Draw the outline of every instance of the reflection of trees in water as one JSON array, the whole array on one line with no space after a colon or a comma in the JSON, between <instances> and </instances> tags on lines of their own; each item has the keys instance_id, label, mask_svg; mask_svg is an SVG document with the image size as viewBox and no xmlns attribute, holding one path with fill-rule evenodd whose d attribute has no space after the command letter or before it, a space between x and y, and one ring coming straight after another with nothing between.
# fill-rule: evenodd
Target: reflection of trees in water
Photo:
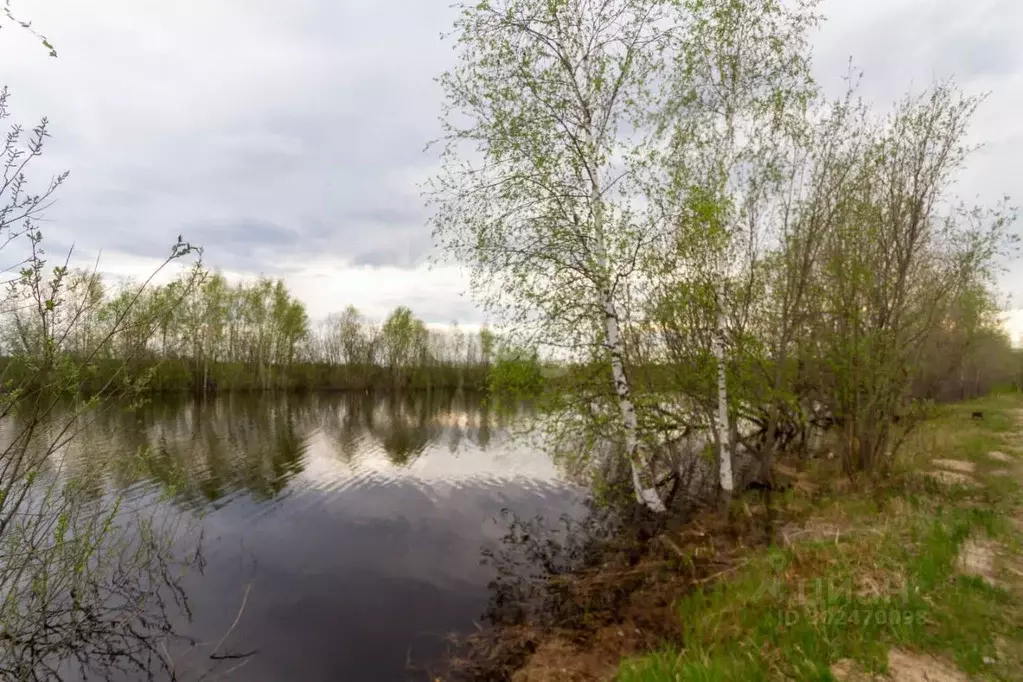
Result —
<instances>
[{"instance_id":1,"label":"reflection of trees in water","mask_svg":"<svg viewBox=\"0 0 1023 682\"><path fill-rule=\"evenodd\" d=\"M221 407L227 403L230 413L226 421L233 430L233 437L228 440L226 451L241 454L244 485L259 498L270 499L279 494L291 478L303 469L303 458L308 436L314 428L312 416L307 403L285 396L274 400L245 400L232 407L230 400L220 402Z\"/></svg>"},{"instance_id":2,"label":"reflection of trees in water","mask_svg":"<svg viewBox=\"0 0 1023 682\"><path fill-rule=\"evenodd\" d=\"M302 470L306 438L315 425L308 405L287 395L269 399L258 396L229 396L215 401L154 401L135 411L112 410L98 416L83 440L91 445L92 452L83 452L79 458L87 462L101 453L118 484L124 486L141 476L160 482L170 495L198 502L215 502L236 489L245 489L258 499L272 499L282 491L292 477Z\"/></svg>"},{"instance_id":3,"label":"reflection of trees in water","mask_svg":"<svg viewBox=\"0 0 1023 682\"><path fill-rule=\"evenodd\" d=\"M319 427L325 438L333 444L341 458L350 463L354 461L361 448L371 417L372 401L367 400L364 394L359 394L339 394L319 395L313 397L314 404L313 409L319 419Z\"/></svg>"},{"instance_id":4,"label":"reflection of trees in water","mask_svg":"<svg viewBox=\"0 0 1023 682\"><path fill-rule=\"evenodd\" d=\"M370 434L379 441L392 463L399 466L406 466L419 457L430 443L438 437L441 428L434 417L438 412L433 400L421 393L413 395L391 395L384 399L382 407L384 418L375 420L370 430Z\"/></svg>"},{"instance_id":5,"label":"reflection of trees in water","mask_svg":"<svg viewBox=\"0 0 1023 682\"><path fill-rule=\"evenodd\" d=\"M454 452L466 441L484 449L491 443L495 427L491 409L484 397L478 394L458 392L426 391L376 396L363 393L321 396L318 407L323 434L336 446L339 455L349 463L356 461L359 454L371 448L367 439L386 452L390 461L399 466L407 466L420 457L431 443L445 443ZM499 417L496 423L500 429L504 419Z\"/></svg>"},{"instance_id":6,"label":"reflection of trees in water","mask_svg":"<svg viewBox=\"0 0 1023 682\"><path fill-rule=\"evenodd\" d=\"M477 435L477 443L481 449L485 449L489 446L492 437L491 420L491 411L488 406L480 410L479 425Z\"/></svg>"},{"instance_id":7,"label":"reflection of trees in water","mask_svg":"<svg viewBox=\"0 0 1023 682\"><path fill-rule=\"evenodd\" d=\"M348 393L319 397L316 408L320 421L320 430L336 448L339 455L348 463L356 463L359 455L372 447L367 441L373 442L387 453L390 460L401 467L415 460L438 435L440 427L436 420L439 407L426 393L393 394L382 397L362 393L356 394Z\"/></svg>"},{"instance_id":8,"label":"reflection of trees in water","mask_svg":"<svg viewBox=\"0 0 1023 682\"><path fill-rule=\"evenodd\" d=\"M183 502L201 505L222 500L235 490L246 489L257 499L271 499L280 494L290 479L302 470L308 437L317 430L334 446L337 456L354 465L363 454L380 448L396 466L409 466L433 443L454 451L468 443L485 450L514 416L513 411L495 408L479 394L435 391L375 396L362 393L299 395L226 395L203 402L181 398L155 399L135 410L105 405L79 424L82 433L69 444L64 471L95 483L97 495L101 494L106 480L123 489L148 479L159 482L166 493ZM38 437L55 438L56 434L44 432Z\"/></svg>"},{"instance_id":9,"label":"reflection of trees in water","mask_svg":"<svg viewBox=\"0 0 1023 682\"><path fill-rule=\"evenodd\" d=\"M112 480L118 488L126 488L138 480L137 453L142 441L134 437L139 431L131 421L127 427L121 426L110 428L106 426L112 416L119 419L123 411L115 406L103 404L91 408L79 402L55 403L37 414L22 414L14 410L0 424L0 440L4 448L16 441L22 443L28 459L38 462L37 472L46 477L55 477L67 482L74 481L76 492L86 499L98 499L105 493L107 481ZM133 455L113 461L107 454L110 442L118 442L117 448Z\"/></svg>"}]
</instances>

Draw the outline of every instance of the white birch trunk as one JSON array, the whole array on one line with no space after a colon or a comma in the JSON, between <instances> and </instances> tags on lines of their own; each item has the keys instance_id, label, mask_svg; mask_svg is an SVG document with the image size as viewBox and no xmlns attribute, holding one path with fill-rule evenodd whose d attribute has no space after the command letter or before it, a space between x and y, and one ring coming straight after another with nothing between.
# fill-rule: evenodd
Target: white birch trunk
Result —
<instances>
[{"instance_id":1,"label":"white birch trunk","mask_svg":"<svg viewBox=\"0 0 1023 682\"><path fill-rule=\"evenodd\" d=\"M604 296L604 310L606 339L611 358L612 375L617 396L625 433L626 455L629 459L632 475L632 480L637 502L656 513L663 513L667 510L652 482L642 457L641 446L638 435L638 425L635 407L631 399L629 383L624 370L622 346L618 315L609 291Z\"/></svg>"},{"instance_id":2,"label":"white birch trunk","mask_svg":"<svg viewBox=\"0 0 1023 682\"><path fill-rule=\"evenodd\" d=\"M718 468L722 490L727 498L731 498L731 493L736 487L735 478L732 474L731 465L731 434L728 428L728 388L725 378L724 355L724 289L719 281L717 300L717 327L714 331L714 359L717 364L717 423L718 457Z\"/></svg>"},{"instance_id":3,"label":"white birch trunk","mask_svg":"<svg viewBox=\"0 0 1023 682\"><path fill-rule=\"evenodd\" d=\"M637 502L655 513L663 513L667 510L657 491L642 455L642 450L638 432L638 422L634 404L631 399L631 390L624 368L624 352L620 329L619 318L613 297L613 291L609 288L601 292L606 342L611 361L612 378L619 405L625 436L626 455L630 464L633 485ZM603 206L600 194L599 175L596 170L591 170L591 213L597 240L597 247L606 278L610 276L606 271L606 254Z\"/></svg>"},{"instance_id":4,"label":"white birch trunk","mask_svg":"<svg viewBox=\"0 0 1023 682\"><path fill-rule=\"evenodd\" d=\"M724 491L726 498L730 498L734 488L734 480L732 462L732 453L728 413L728 403L725 360L725 321L723 288L719 282L718 291L718 308L717 323L713 341L713 352L717 366L718 398L718 409L716 423L719 445L719 472L721 489Z\"/></svg>"},{"instance_id":5,"label":"white birch trunk","mask_svg":"<svg viewBox=\"0 0 1023 682\"><path fill-rule=\"evenodd\" d=\"M622 344L622 335L613 291L610 287L601 292L604 312L604 330L611 359L611 377L615 385L615 394L618 398L618 408L622 415L622 426L625 431L625 453L632 471L632 487L638 503L656 513L663 513L668 510L657 491L646 463L642 458L642 449L639 442L639 427L629 385L629 380L625 373L624 350ZM598 173L594 168L590 176L590 208L598 253L605 271L604 275L608 278L604 217L604 205Z\"/></svg>"},{"instance_id":6,"label":"white birch trunk","mask_svg":"<svg viewBox=\"0 0 1023 682\"><path fill-rule=\"evenodd\" d=\"M632 480L637 502L655 513L663 513L667 510L656 489L642 455L642 450L638 432L638 422L634 404L631 399L631 390L624 368L624 352L617 309L614 302L612 288L601 291L606 341L611 361L612 378L619 405L625 436L626 455L629 461L632 474ZM598 172L594 169L591 173L591 213L597 240L597 247L605 270L604 277L610 277L606 270L606 249L603 207Z\"/></svg>"},{"instance_id":7,"label":"white birch trunk","mask_svg":"<svg viewBox=\"0 0 1023 682\"><path fill-rule=\"evenodd\" d=\"M588 163L584 162L589 182L589 195L588 200L596 244L596 249L605 288L600 292L607 348L610 354L612 377L621 415L625 439L626 455L630 464L633 486L637 502L655 513L663 513L668 510L657 491L647 463L644 459L638 432L638 421L629 383L624 366L624 351L620 328L620 319L614 301L614 294L608 264L603 192L599 165L601 140L603 131L594 131L588 102L580 102L584 115L583 127L581 134L585 154L589 155ZM568 38L566 48L572 64L581 62L586 71L586 62L577 58L583 48Z\"/></svg>"}]
</instances>

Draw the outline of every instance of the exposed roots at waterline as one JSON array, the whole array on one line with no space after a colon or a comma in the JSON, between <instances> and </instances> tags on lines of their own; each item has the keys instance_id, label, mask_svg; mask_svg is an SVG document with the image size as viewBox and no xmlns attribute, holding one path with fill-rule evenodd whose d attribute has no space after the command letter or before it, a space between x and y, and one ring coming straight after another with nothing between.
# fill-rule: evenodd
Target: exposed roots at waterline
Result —
<instances>
[{"instance_id":1,"label":"exposed roots at waterline","mask_svg":"<svg viewBox=\"0 0 1023 682\"><path fill-rule=\"evenodd\" d=\"M528 682L600 680L612 676L623 656L656 648L667 641L680 641L683 629L674 611L679 595L724 576L739 566L750 547L766 544L775 532L762 504L740 505L732 517L706 508L666 519L656 519L638 511L628 520L597 508L580 524L563 519L560 528L549 528L542 519L513 519L502 551L488 556L500 573L492 586L494 593L485 618L488 627L455 644L457 652L444 679Z\"/></svg>"}]
</instances>

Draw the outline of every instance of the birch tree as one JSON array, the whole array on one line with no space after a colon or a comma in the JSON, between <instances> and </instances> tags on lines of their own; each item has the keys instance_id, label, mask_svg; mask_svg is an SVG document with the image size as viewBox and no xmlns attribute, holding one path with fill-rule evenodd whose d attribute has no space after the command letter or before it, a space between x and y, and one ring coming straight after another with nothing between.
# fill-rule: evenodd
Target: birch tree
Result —
<instances>
[{"instance_id":1,"label":"birch tree","mask_svg":"<svg viewBox=\"0 0 1023 682\"><path fill-rule=\"evenodd\" d=\"M434 235L450 255L472 265L472 288L492 316L519 333L531 333L538 344L573 356L598 359L608 367L607 381L612 391L637 501L654 511L665 511L655 488L648 449L642 439L626 363L620 303L622 284L636 273L638 251L650 242L655 226L630 192L636 172L652 151L643 122L655 98L676 18L674 4L655 0L487 0L477 4L462 4L454 29L460 64L439 79L446 95L444 170L429 187L435 202Z\"/></svg>"},{"instance_id":2,"label":"birch tree","mask_svg":"<svg viewBox=\"0 0 1023 682\"><path fill-rule=\"evenodd\" d=\"M694 0L684 3L692 25L676 57L671 96L666 99L663 122L670 132L669 179L664 201L671 212L674 199L683 201L679 215L692 214L694 198L711 205L714 220L685 220L669 254L667 285L679 275L702 283L713 295L703 299L712 302L710 344L716 367L716 413L715 436L719 446L720 486L727 497L734 488L726 365L727 325L743 322L739 311L726 311L729 301L744 302L763 223L773 218L768 209L782 175L786 151L805 134L807 108L818 92L811 76L807 32L817 24L816 0L781 3L771 0Z\"/></svg>"},{"instance_id":3,"label":"birch tree","mask_svg":"<svg viewBox=\"0 0 1023 682\"><path fill-rule=\"evenodd\" d=\"M447 94L445 169L432 187L438 206L434 231L449 253L473 266L475 292L505 325L530 330L533 342L607 367L638 501L652 509L664 508L654 489L655 442L645 437L634 381L629 377L629 324L645 323L633 304L670 291L681 276L717 291L738 273L726 266L740 234L756 216L765 185L772 180L774 151L786 135L795 135L806 100L813 94L805 32L815 23L814 2L779 3L768 0L554 0L505 0L464 7L455 28L462 61L440 80ZM721 442L723 487L730 487L726 383L718 381L717 433ZM723 378L726 311L714 307L709 338L720 357L718 379ZM698 204L714 205L715 225L689 215ZM597 408L596 420L607 420Z\"/></svg>"},{"instance_id":4,"label":"birch tree","mask_svg":"<svg viewBox=\"0 0 1023 682\"><path fill-rule=\"evenodd\" d=\"M337 328L342 357L344 362L349 365L364 364L369 364L370 360L367 355L366 349L367 343L367 334L364 330L365 322L361 314L355 306L349 304L341 315Z\"/></svg>"}]
</instances>

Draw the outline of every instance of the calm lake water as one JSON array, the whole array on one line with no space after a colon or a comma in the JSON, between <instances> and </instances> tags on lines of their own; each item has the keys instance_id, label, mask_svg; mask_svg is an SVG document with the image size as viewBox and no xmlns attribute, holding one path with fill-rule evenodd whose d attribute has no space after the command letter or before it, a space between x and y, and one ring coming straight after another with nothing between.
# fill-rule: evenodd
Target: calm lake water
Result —
<instances>
[{"instance_id":1,"label":"calm lake water","mask_svg":"<svg viewBox=\"0 0 1023 682\"><path fill-rule=\"evenodd\" d=\"M324 394L304 396L223 396L205 401L156 402L132 412L112 411L96 419L74 444L68 460L83 467L133 457L140 446L152 447L154 456L142 482L132 482L133 495L175 488L174 505L202 520L205 573L188 578L187 589L194 612L189 634L214 642L229 629L249 584L246 606L224 649L258 652L229 679L261 681L339 680L380 681L425 678L407 664L428 664L447 650L446 634L471 632L487 603L490 568L480 564L481 548L495 545L504 532L499 510L506 507L523 516L579 513L582 492L569 485L549 458L510 435L508 418L471 395L412 394L401 398ZM520 406L517 418L529 418Z\"/></svg>"}]
</instances>

